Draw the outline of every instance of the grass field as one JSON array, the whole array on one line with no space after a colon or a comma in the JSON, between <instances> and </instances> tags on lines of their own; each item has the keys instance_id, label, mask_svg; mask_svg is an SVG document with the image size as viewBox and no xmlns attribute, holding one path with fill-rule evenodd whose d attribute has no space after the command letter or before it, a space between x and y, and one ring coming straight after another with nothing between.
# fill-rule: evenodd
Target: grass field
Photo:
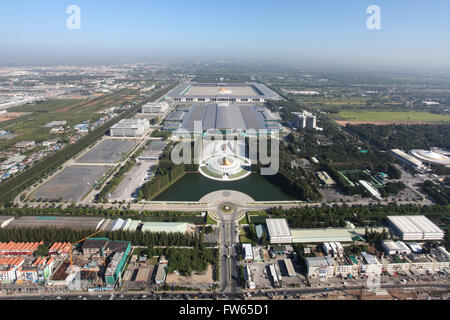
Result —
<instances>
[{"instance_id":1,"label":"grass field","mask_svg":"<svg viewBox=\"0 0 450 320\"><path fill-rule=\"evenodd\" d=\"M366 107L366 104L369 98L363 97L337 97L329 98L322 96L307 96L295 95L294 99L299 103L312 108L333 107L342 107L346 106L357 107Z\"/></svg>"},{"instance_id":2,"label":"grass field","mask_svg":"<svg viewBox=\"0 0 450 320\"><path fill-rule=\"evenodd\" d=\"M377 111L340 111L337 115L332 115L333 119L342 121L359 122L396 122L415 123L413 122L422 123L426 122L435 123L450 123L450 114L437 114L426 112L417 112L413 111L407 112L399 112Z\"/></svg>"},{"instance_id":3,"label":"grass field","mask_svg":"<svg viewBox=\"0 0 450 320\"><path fill-rule=\"evenodd\" d=\"M0 150L13 146L16 142L27 140L31 140L39 142L51 138L50 132L50 128L45 128L44 125L51 121L62 120L66 120L69 127L88 120L99 120L103 115L97 112L108 107L117 106L121 103L128 101L129 96L136 96L137 90L120 90L113 94L87 100L59 99L50 99L44 102L33 104L29 104L9 109L8 112L28 112L24 116L6 121L0 123L0 129L13 132L20 135L10 140L0 140Z\"/></svg>"}]
</instances>

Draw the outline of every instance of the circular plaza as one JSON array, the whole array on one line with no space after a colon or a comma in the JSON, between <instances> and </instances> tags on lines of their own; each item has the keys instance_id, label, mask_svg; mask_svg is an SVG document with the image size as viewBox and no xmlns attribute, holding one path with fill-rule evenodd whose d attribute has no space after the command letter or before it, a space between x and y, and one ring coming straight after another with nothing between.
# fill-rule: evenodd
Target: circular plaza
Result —
<instances>
[{"instance_id":1,"label":"circular plaza","mask_svg":"<svg viewBox=\"0 0 450 320\"><path fill-rule=\"evenodd\" d=\"M199 169L200 173L207 178L219 181L235 181L247 177L251 172L251 164L249 159L240 156L234 155L213 155L207 157L201 161Z\"/></svg>"}]
</instances>

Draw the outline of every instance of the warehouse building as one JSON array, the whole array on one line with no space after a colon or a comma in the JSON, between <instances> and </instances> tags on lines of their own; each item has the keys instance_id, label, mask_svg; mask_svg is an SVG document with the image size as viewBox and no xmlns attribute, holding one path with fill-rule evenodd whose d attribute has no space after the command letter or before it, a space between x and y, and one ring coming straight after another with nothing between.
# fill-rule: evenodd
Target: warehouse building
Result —
<instances>
[{"instance_id":1,"label":"warehouse building","mask_svg":"<svg viewBox=\"0 0 450 320\"><path fill-rule=\"evenodd\" d=\"M407 254L412 252L404 242L398 241L395 242L391 240L387 241L382 241L382 246L385 253L386 254Z\"/></svg>"},{"instance_id":2,"label":"warehouse building","mask_svg":"<svg viewBox=\"0 0 450 320\"><path fill-rule=\"evenodd\" d=\"M292 235L292 243L310 243L333 242L351 242L355 240L360 240L364 234L363 230L361 234L354 229L350 228L298 228L290 230Z\"/></svg>"},{"instance_id":3,"label":"warehouse building","mask_svg":"<svg viewBox=\"0 0 450 320\"><path fill-rule=\"evenodd\" d=\"M269 235L269 239L271 243L291 243L292 241L292 236L286 219L266 219L266 223Z\"/></svg>"},{"instance_id":4,"label":"warehouse building","mask_svg":"<svg viewBox=\"0 0 450 320\"><path fill-rule=\"evenodd\" d=\"M166 102L151 102L144 105L141 110L143 114L152 114L161 115L165 113L169 108L169 104Z\"/></svg>"},{"instance_id":5,"label":"warehouse building","mask_svg":"<svg viewBox=\"0 0 450 320\"><path fill-rule=\"evenodd\" d=\"M110 135L113 137L139 137L143 135L150 127L150 122L146 119L123 119L116 124L110 128Z\"/></svg>"},{"instance_id":6,"label":"warehouse building","mask_svg":"<svg viewBox=\"0 0 450 320\"><path fill-rule=\"evenodd\" d=\"M402 240L442 240L445 234L440 228L424 216L388 216L387 218L389 225L398 237L399 236Z\"/></svg>"}]
</instances>

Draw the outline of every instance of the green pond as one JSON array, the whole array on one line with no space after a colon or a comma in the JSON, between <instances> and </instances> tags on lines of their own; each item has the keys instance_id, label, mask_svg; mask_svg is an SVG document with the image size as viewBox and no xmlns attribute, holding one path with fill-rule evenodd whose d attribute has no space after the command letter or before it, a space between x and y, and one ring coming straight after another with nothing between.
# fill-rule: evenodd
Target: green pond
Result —
<instances>
[{"instance_id":1,"label":"green pond","mask_svg":"<svg viewBox=\"0 0 450 320\"><path fill-rule=\"evenodd\" d=\"M274 185L258 174L254 173L243 179L229 182L222 182L209 179L200 174L194 173L188 173L156 197L153 201L198 201L205 195L212 192L220 190L235 190L246 194L257 201L269 201L292 200L296 200L295 197L285 193L278 187Z\"/></svg>"}]
</instances>

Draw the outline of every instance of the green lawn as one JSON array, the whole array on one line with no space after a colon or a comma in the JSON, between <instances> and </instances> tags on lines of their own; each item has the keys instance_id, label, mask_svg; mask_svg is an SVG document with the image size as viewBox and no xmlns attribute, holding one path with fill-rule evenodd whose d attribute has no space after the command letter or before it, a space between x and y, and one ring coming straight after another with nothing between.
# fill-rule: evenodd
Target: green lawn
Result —
<instances>
[{"instance_id":1,"label":"green lawn","mask_svg":"<svg viewBox=\"0 0 450 320\"><path fill-rule=\"evenodd\" d=\"M400 112L378 111L340 111L334 118L339 120L360 121L382 121L405 122L433 122L440 123L438 122L446 123L450 122L450 114L437 114L426 112L417 112L413 111L407 112Z\"/></svg>"}]
</instances>

